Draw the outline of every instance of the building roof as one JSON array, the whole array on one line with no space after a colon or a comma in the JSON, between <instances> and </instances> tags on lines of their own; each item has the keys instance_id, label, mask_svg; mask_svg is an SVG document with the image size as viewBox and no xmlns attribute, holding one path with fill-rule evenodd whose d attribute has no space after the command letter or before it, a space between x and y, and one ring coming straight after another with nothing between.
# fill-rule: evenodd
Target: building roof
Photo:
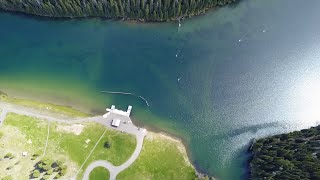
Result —
<instances>
[{"instance_id":1,"label":"building roof","mask_svg":"<svg viewBox=\"0 0 320 180\"><path fill-rule=\"evenodd\" d=\"M114 119L113 118L112 123L111 125L115 127L119 127L120 126L120 122L122 122L118 119Z\"/></svg>"}]
</instances>

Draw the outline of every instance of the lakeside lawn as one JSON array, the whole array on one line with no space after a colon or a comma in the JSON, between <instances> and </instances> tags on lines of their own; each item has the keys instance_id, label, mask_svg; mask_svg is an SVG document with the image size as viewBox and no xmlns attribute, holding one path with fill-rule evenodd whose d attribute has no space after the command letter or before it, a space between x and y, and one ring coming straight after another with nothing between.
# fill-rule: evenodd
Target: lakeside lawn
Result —
<instances>
[{"instance_id":1,"label":"lakeside lawn","mask_svg":"<svg viewBox=\"0 0 320 180\"><path fill-rule=\"evenodd\" d=\"M180 180L189 179L196 179L195 169L186 160L187 156L183 146L181 143L163 136L163 135L152 133L150 131L145 139L142 151L140 155L136 161L127 169L120 173L117 177L118 180L130 180L134 179L145 180L151 179L155 180L172 179L182 179Z\"/></svg>"},{"instance_id":2,"label":"lakeside lawn","mask_svg":"<svg viewBox=\"0 0 320 180\"><path fill-rule=\"evenodd\" d=\"M103 167L98 167L94 169L93 169L89 176L89 180L109 180L109 171Z\"/></svg>"},{"instance_id":3,"label":"lakeside lawn","mask_svg":"<svg viewBox=\"0 0 320 180\"><path fill-rule=\"evenodd\" d=\"M85 160L96 143L104 132L106 132L94 151L79 173L77 178L81 179L82 174L87 166L92 162L96 160L107 160L115 165L119 165L125 162L131 155L135 149L136 141L134 136L112 130L107 129L102 125L95 123L86 123L71 125L57 123L51 122L49 125L49 132L48 147L47 145L45 156L43 157L48 131L48 121L36 119L32 117L25 116L9 113L5 121L3 126L0 127L0 134L3 134L0 140L2 145L0 148L0 157L2 158L5 154L9 152L17 156L11 160L0 161L0 174L5 175L14 174L19 171L17 179L23 179L27 178L36 163L43 158L48 158L56 161L58 160L64 162L68 169L67 174L63 177L72 177ZM20 161L19 165L14 165L9 171L5 170L9 165L16 163L15 161ZM111 146L107 150L104 146L104 142L109 142ZM34 160L30 159L33 154L38 154L41 155ZM28 152L28 156L26 157L21 156L22 151ZM86 143L87 139L91 142Z\"/></svg>"},{"instance_id":4,"label":"lakeside lawn","mask_svg":"<svg viewBox=\"0 0 320 180\"><path fill-rule=\"evenodd\" d=\"M10 103L27 107L33 108L39 110L45 110L50 112L63 114L63 115L71 117L90 117L91 115L80 111L67 106L57 105L49 103L45 103L37 101L29 100L25 99L9 98L8 98L4 101Z\"/></svg>"},{"instance_id":5,"label":"lakeside lawn","mask_svg":"<svg viewBox=\"0 0 320 180\"><path fill-rule=\"evenodd\" d=\"M71 107L59 105L31 100L25 99L20 99L12 97L11 97L0 91L0 101L1 101L18 105L26 107L31 108L38 110L50 112L65 115L63 116L74 117L89 117L93 115L91 115L75 109Z\"/></svg>"}]
</instances>

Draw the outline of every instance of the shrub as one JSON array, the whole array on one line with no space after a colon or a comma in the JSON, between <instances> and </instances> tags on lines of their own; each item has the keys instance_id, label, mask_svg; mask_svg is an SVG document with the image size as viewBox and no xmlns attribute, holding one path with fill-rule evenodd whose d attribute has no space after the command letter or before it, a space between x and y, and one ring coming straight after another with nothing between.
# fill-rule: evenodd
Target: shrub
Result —
<instances>
[{"instance_id":1,"label":"shrub","mask_svg":"<svg viewBox=\"0 0 320 180\"><path fill-rule=\"evenodd\" d=\"M3 157L6 158L13 159L15 157L12 153L8 153Z\"/></svg>"},{"instance_id":2,"label":"shrub","mask_svg":"<svg viewBox=\"0 0 320 180\"><path fill-rule=\"evenodd\" d=\"M59 160L55 161L52 165L52 169L53 167L55 171L57 171L61 170L61 166L63 165L63 162Z\"/></svg>"},{"instance_id":3,"label":"shrub","mask_svg":"<svg viewBox=\"0 0 320 180\"><path fill-rule=\"evenodd\" d=\"M31 156L37 158L37 157L41 156L37 153L35 153Z\"/></svg>"},{"instance_id":4,"label":"shrub","mask_svg":"<svg viewBox=\"0 0 320 180\"><path fill-rule=\"evenodd\" d=\"M32 174L33 179L34 178L36 178L40 177L40 171L38 170L34 170Z\"/></svg>"},{"instance_id":5,"label":"shrub","mask_svg":"<svg viewBox=\"0 0 320 180\"><path fill-rule=\"evenodd\" d=\"M8 170L9 170L13 168L15 166L10 166L5 169Z\"/></svg>"},{"instance_id":6,"label":"shrub","mask_svg":"<svg viewBox=\"0 0 320 180\"><path fill-rule=\"evenodd\" d=\"M52 175L53 171L53 169L51 169L47 171L46 174L48 175Z\"/></svg>"},{"instance_id":7,"label":"shrub","mask_svg":"<svg viewBox=\"0 0 320 180\"><path fill-rule=\"evenodd\" d=\"M58 174L54 177L54 179L58 179L62 177L60 176L62 175Z\"/></svg>"},{"instance_id":8,"label":"shrub","mask_svg":"<svg viewBox=\"0 0 320 180\"><path fill-rule=\"evenodd\" d=\"M64 164L61 168L60 172L59 170L59 175L64 176L66 174L67 170L67 166L65 165Z\"/></svg>"},{"instance_id":9,"label":"shrub","mask_svg":"<svg viewBox=\"0 0 320 180\"><path fill-rule=\"evenodd\" d=\"M40 161L39 162L37 166L41 171L47 171L53 168L52 167L54 161L47 158L44 159Z\"/></svg>"},{"instance_id":10,"label":"shrub","mask_svg":"<svg viewBox=\"0 0 320 180\"><path fill-rule=\"evenodd\" d=\"M111 147L111 143L109 143L108 141L104 143L104 148L109 149Z\"/></svg>"},{"instance_id":11,"label":"shrub","mask_svg":"<svg viewBox=\"0 0 320 180\"><path fill-rule=\"evenodd\" d=\"M36 160L40 155L40 153L38 151L36 154L35 152L32 156L31 160Z\"/></svg>"}]
</instances>

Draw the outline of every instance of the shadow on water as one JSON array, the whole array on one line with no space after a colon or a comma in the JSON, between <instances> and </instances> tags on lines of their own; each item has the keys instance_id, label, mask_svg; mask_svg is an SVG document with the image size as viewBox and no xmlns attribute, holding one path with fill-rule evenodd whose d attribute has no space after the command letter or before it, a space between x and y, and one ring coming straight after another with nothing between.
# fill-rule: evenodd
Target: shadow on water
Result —
<instances>
[{"instance_id":1,"label":"shadow on water","mask_svg":"<svg viewBox=\"0 0 320 180\"><path fill-rule=\"evenodd\" d=\"M281 126L282 125L278 122L273 122L269 123L265 123L254 125L247 126L235 129L232 130L223 134L215 135L212 137L215 138L223 139L227 138L227 139L238 136L245 133L250 133L255 134L260 130L275 127Z\"/></svg>"}]
</instances>

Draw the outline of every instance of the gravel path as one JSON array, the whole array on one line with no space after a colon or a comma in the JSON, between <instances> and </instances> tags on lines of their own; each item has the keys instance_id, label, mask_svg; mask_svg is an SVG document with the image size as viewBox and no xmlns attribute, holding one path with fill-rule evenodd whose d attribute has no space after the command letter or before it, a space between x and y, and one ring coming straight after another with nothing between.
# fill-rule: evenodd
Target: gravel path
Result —
<instances>
[{"instance_id":1,"label":"gravel path","mask_svg":"<svg viewBox=\"0 0 320 180\"><path fill-rule=\"evenodd\" d=\"M83 176L83 180L89 180L89 177L90 173L94 168L99 167L103 167L109 170L110 176L110 180L115 180L117 175L122 171L128 168L138 157L142 149L145 133L142 133L138 136L136 136L137 140L137 143L136 148L133 154L132 155L126 162L119 166L115 166L109 162L107 161L102 160L96 161L90 164L85 171L84 175Z\"/></svg>"}]
</instances>

